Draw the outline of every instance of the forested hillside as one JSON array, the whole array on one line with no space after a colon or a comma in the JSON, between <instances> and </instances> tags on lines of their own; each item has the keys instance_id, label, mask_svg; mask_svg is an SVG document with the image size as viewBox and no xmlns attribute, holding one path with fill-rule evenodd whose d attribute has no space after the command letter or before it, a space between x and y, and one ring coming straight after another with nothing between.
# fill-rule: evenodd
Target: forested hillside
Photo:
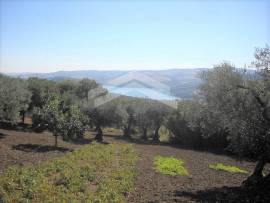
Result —
<instances>
[{"instance_id":1,"label":"forested hillside","mask_svg":"<svg viewBox=\"0 0 270 203\"><path fill-rule=\"evenodd\" d=\"M135 71L135 72L139 74L148 76L157 81L166 85L170 88L169 92L166 94L171 94L174 96L185 99L189 98L189 99L193 97L194 92L201 82L198 76L199 72L203 70L199 68L197 69L172 69L156 71ZM37 77L55 81L59 81L67 79L81 79L86 77L94 80L98 83L102 85L108 85L109 82L117 78L128 74L134 71L104 71L87 70L83 71L61 71L50 73L34 73L8 74L11 76L19 76L23 78L33 77Z\"/></svg>"}]
</instances>

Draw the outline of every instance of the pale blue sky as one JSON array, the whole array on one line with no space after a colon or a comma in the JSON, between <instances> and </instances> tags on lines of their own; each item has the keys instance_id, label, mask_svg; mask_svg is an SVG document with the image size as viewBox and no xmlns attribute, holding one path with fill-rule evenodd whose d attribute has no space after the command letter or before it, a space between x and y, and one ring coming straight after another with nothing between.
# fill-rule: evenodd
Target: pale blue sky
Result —
<instances>
[{"instance_id":1,"label":"pale blue sky","mask_svg":"<svg viewBox=\"0 0 270 203\"><path fill-rule=\"evenodd\" d=\"M50 72L60 70L76 70L95 69L99 70L132 69L154 69L210 67L224 60L232 61L238 68L253 60L254 47L270 44L270 1L257 0L217 1L152 1L111 1L107 0L95 1L76 1L69 0L65 1L41 0L34 1L14 0L5 1L1 0L0 41L0 72Z\"/></svg>"}]
</instances>

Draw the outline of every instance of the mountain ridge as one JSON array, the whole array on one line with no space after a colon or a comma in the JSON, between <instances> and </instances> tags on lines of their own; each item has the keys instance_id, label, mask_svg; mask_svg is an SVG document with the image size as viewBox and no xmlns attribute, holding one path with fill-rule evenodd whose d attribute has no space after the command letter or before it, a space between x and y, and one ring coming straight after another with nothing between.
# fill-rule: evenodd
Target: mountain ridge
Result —
<instances>
[{"instance_id":1,"label":"mountain ridge","mask_svg":"<svg viewBox=\"0 0 270 203\"><path fill-rule=\"evenodd\" d=\"M181 98L192 98L194 92L198 87L202 81L198 77L198 73L201 71L206 70L206 68L185 68L181 69L173 68L174 69L158 70L113 70L87 70L65 71L59 71L47 73L14 73L6 74L10 76L25 78L32 77L36 77L43 78L51 80L58 81L66 79L73 79L88 78L96 80L99 84L104 85L108 84L109 81L121 76L134 72L145 75L164 84L169 86L171 91L168 93L174 96Z\"/></svg>"}]
</instances>

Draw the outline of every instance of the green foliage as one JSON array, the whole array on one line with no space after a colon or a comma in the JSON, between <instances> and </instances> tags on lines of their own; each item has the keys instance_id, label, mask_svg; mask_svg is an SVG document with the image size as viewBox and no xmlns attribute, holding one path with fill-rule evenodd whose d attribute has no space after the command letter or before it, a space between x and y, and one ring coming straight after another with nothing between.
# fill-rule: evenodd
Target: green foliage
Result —
<instances>
[{"instance_id":1,"label":"green foliage","mask_svg":"<svg viewBox=\"0 0 270 203\"><path fill-rule=\"evenodd\" d=\"M270 133L269 122L270 120L267 115L270 100L269 89L266 88L267 80L262 80L258 74L254 73L251 75L247 72L240 71L231 65L224 63L211 70L206 71L201 75L204 82L201 88L201 95L204 96L212 116L217 126L223 126L223 129L227 131L229 142L230 140L230 145L228 149L236 153L241 157L248 156L256 159L261 156L270 157L269 150L266 150L270 147L269 142L269 136L266 135Z\"/></svg>"},{"instance_id":2,"label":"green foliage","mask_svg":"<svg viewBox=\"0 0 270 203\"><path fill-rule=\"evenodd\" d=\"M34 107L39 107L41 108L48 99L51 94L59 94L58 89L55 82L48 80L35 77L30 77L27 81L27 89L32 93L30 107L29 105L29 110L32 111Z\"/></svg>"},{"instance_id":3,"label":"green foliage","mask_svg":"<svg viewBox=\"0 0 270 203\"><path fill-rule=\"evenodd\" d=\"M73 80L64 80L57 83L57 86L58 88L65 107L67 108L72 105L76 105L81 100L76 94L76 93L78 86L78 82Z\"/></svg>"},{"instance_id":4,"label":"green foliage","mask_svg":"<svg viewBox=\"0 0 270 203\"><path fill-rule=\"evenodd\" d=\"M1 75L0 76L0 121L5 122L10 122L13 124L19 123L20 119L20 114L21 112L25 112L28 108L30 102L31 94L26 88L26 84L24 80L17 78L12 78Z\"/></svg>"},{"instance_id":5,"label":"green foliage","mask_svg":"<svg viewBox=\"0 0 270 203\"><path fill-rule=\"evenodd\" d=\"M225 165L222 163L218 163L216 164L211 164L210 163L209 168L216 170L226 171L232 173L246 173L246 174L249 172L243 169L241 169L235 166Z\"/></svg>"},{"instance_id":6,"label":"green foliage","mask_svg":"<svg viewBox=\"0 0 270 203\"><path fill-rule=\"evenodd\" d=\"M184 166L184 162L180 159L177 159L173 157L168 157L156 156L154 159L154 169L159 172L163 174L175 176L176 175L186 176L188 175L188 171L187 170Z\"/></svg>"},{"instance_id":7,"label":"green foliage","mask_svg":"<svg viewBox=\"0 0 270 203\"><path fill-rule=\"evenodd\" d=\"M89 91L94 89L98 87L98 85L95 80L93 80L86 78L82 78L84 79L80 80L78 86L76 90L76 94L80 99L84 99L88 100L88 97Z\"/></svg>"},{"instance_id":8,"label":"green foliage","mask_svg":"<svg viewBox=\"0 0 270 203\"><path fill-rule=\"evenodd\" d=\"M60 99L58 95L51 95L42 108L34 108L33 115L33 124L34 128L47 129L52 132L54 136L62 136L64 140L68 140L78 138L82 138L84 134L85 130L85 118L80 109L74 105L68 107L70 108L64 110L62 104L64 103ZM54 144L57 146L57 143Z\"/></svg>"},{"instance_id":9,"label":"green foliage","mask_svg":"<svg viewBox=\"0 0 270 203\"><path fill-rule=\"evenodd\" d=\"M166 143L170 142L171 137L170 136L170 131L165 127L167 126L162 125L159 129L159 134L161 143L162 142L166 142Z\"/></svg>"},{"instance_id":10,"label":"green foliage","mask_svg":"<svg viewBox=\"0 0 270 203\"><path fill-rule=\"evenodd\" d=\"M40 126L44 126L56 136L61 135L62 131L63 129L64 131L64 115L62 111L61 105L61 101L58 95L54 94L55 95L51 95L42 107L43 108L35 107L33 111L33 126L35 127Z\"/></svg>"},{"instance_id":11,"label":"green foliage","mask_svg":"<svg viewBox=\"0 0 270 203\"><path fill-rule=\"evenodd\" d=\"M0 175L0 201L9 203L18 202L98 202L103 203L110 202L126 202L125 196L132 188L136 172L135 164L137 156L132 146L123 144L105 145L94 143L67 154L60 158L47 162L36 165L21 167L9 167L4 173Z\"/></svg>"},{"instance_id":12,"label":"green foliage","mask_svg":"<svg viewBox=\"0 0 270 203\"><path fill-rule=\"evenodd\" d=\"M68 111L64 113L63 128L63 133L62 135L65 141L66 140L80 138L82 138L84 134L86 128L85 126L86 120L80 109L76 106L74 105L69 107Z\"/></svg>"},{"instance_id":13,"label":"green foliage","mask_svg":"<svg viewBox=\"0 0 270 203\"><path fill-rule=\"evenodd\" d=\"M179 100L177 109L172 113L169 116L167 121L166 126L170 131L172 135L171 140L178 143L189 146L196 147L204 147L203 143L204 139L203 134L203 129L209 127L209 125L206 126L208 127L204 127L205 123L205 117L202 113L204 107L200 101L196 100L186 100L184 101L180 101Z\"/></svg>"}]
</instances>

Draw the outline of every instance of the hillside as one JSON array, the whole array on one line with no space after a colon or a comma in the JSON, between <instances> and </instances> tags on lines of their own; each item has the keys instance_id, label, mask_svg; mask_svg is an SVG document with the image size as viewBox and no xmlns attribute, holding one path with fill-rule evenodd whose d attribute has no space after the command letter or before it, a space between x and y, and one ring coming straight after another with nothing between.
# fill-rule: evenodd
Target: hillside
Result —
<instances>
[{"instance_id":1,"label":"hillside","mask_svg":"<svg viewBox=\"0 0 270 203\"><path fill-rule=\"evenodd\" d=\"M136 71L136 73L152 78L153 80L168 86L169 91L168 94L175 96L179 98L191 98L194 92L200 83L200 79L197 76L199 72L203 70L199 68L197 69L179 69L157 70L148 70ZM69 78L70 79L78 79L86 77L96 80L99 84L106 85L111 81L130 73L135 71L108 71L86 70L82 70L80 71L60 71L49 73L20 73L8 74L14 76L18 76L23 78L34 77L46 78L47 79L57 81Z\"/></svg>"}]
</instances>

